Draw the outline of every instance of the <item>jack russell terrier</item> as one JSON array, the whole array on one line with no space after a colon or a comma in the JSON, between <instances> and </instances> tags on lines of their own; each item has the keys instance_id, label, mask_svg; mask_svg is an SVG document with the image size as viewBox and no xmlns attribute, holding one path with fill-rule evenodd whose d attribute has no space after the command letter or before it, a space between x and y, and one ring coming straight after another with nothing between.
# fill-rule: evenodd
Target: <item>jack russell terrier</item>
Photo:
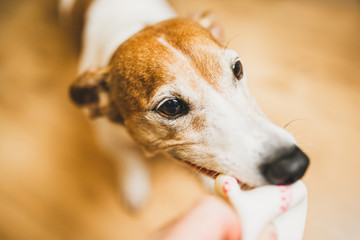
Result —
<instances>
[{"instance_id":1,"label":"jack russell terrier","mask_svg":"<svg viewBox=\"0 0 360 240\"><path fill-rule=\"evenodd\" d=\"M121 194L129 207L135 209L141 207L147 200L151 187L148 173L143 154L165 153L204 174L214 178L221 173L235 177L242 185L253 187L268 184L291 184L303 176L309 164L309 159L297 146L294 137L284 129L273 124L261 111L248 91L246 74L239 55L221 44L219 27L213 22L210 14L199 15L196 20L178 18L165 0L92 0L86 13L81 56L78 77L69 90L73 102L84 110L91 119L98 142L102 149L118 162L121 170ZM62 0L61 7L64 11L69 11L76 0Z\"/></svg>"}]
</instances>

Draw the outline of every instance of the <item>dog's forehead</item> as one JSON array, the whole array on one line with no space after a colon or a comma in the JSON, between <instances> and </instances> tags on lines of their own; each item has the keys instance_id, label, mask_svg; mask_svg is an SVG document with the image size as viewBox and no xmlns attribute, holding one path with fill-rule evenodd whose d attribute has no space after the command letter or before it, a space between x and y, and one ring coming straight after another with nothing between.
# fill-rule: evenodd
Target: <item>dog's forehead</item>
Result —
<instances>
[{"instance_id":1,"label":"dog's forehead","mask_svg":"<svg viewBox=\"0 0 360 240\"><path fill-rule=\"evenodd\" d=\"M190 78L195 74L215 86L216 80L222 73L222 69L220 66L220 55L224 53L224 48L213 38L212 34L194 21L183 19L172 19L144 29L125 42L118 48L113 57L111 62L112 68L112 83L113 94L115 101L120 101L119 105L127 105L128 111L143 111L148 105L149 101L157 89L175 79L180 72Z\"/></svg>"},{"instance_id":2,"label":"dog's forehead","mask_svg":"<svg viewBox=\"0 0 360 240\"><path fill-rule=\"evenodd\" d=\"M222 75L222 69L220 66L221 58L224 53L224 49L211 34L208 30L202 27L197 23L193 21L179 19L177 20L170 21L163 25L159 25L160 36L157 37L157 41L163 45L173 61L169 63L175 65L175 72L179 72L176 68L177 63L181 69L178 70L190 71L192 75L196 74L213 85L216 85L216 79Z\"/></svg>"}]
</instances>

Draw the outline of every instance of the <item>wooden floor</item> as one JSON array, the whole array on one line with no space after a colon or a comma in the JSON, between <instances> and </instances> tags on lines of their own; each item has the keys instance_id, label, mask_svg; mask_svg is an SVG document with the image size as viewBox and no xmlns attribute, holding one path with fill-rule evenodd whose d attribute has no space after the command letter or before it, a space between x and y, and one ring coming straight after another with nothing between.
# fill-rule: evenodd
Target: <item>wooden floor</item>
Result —
<instances>
[{"instance_id":1,"label":"wooden floor","mask_svg":"<svg viewBox=\"0 0 360 240\"><path fill-rule=\"evenodd\" d=\"M44 0L13 0L0 2L0 239L142 239L151 232L177 216L187 209L205 193L192 172L175 162L159 158L150 160L154 185L153 194L146 209L136 214L130 214L122 208L116 189L117 174L114 170L114 163L98 151L87 122L79 111L70 104L66 90L76 73L76 52L71 38L59 26L56 16L56 5L54 1ZM227 39L232 39L228 45L239 52L248 75L250 88L264 110L273 121L282 126L295 119L299 119L286 128L296 136L301 147L311 156L311 167L305 178L309 191L309 210L305 239L348 240L360 239L360 24L360 2L338 1L291 1L183 0L172 0L173 7L183 16L202 10L213 9L224 28Z\"/></svg>"}]
</instances>

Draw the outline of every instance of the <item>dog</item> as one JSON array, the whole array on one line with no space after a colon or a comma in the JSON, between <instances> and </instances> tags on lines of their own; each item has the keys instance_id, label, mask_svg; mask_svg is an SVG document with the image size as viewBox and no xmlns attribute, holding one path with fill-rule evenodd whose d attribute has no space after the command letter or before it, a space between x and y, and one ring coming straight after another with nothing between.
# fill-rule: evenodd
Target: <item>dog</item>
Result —
<instances>
[{"instance_id":1,"label":"dog","mask_svg":"<svg viewBox=\"0 0 360 240\"><path fill-rule=\"evenodd\" d=\"M221 32L211 14L198 15L195 19L179 18L165 0L93 0L86 13L83 37L83 47L80 59L79 74L70 88L70 99L89 116L100 147L118 162L121 170L120 188L126 204L130 209L137 209L145 204L151 189L149 176L144 157L159 153L164 153L175 159L184 163L211 178L215 177L221 173L234 176L242 186L255 187L267 184L291 184L303 176L309 164L309 159L305 153L299 149L293 136L287 131L271 122L262 112L248 90L246 73L242 60L236 52L225 47L221 42ZM71 9L71 2L63 0L63 8Z\"/></svg>"}]
</instances>

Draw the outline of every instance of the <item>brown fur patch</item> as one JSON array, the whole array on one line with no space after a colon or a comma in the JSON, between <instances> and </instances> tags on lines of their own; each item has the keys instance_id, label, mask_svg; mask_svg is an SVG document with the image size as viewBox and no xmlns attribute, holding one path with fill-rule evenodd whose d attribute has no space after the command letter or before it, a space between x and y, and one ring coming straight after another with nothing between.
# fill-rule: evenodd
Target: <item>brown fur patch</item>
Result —
<instances>
[{"instance_id":1,"label":"brown fur patch","mask_svg":"<svg viewBox=\"0 0 360 240\"><path fill-rule=\"evenodd\" d=\"M210 48L222 48L221 44L213 36L209 31L201 26L196 22L185 19L173 19L165 22L159 26L159 29L165 29L165 39L171 45L182 52L190 61L195 70L199 72L201 76L211 84L216 86L216 79L222 74L218 64L219 56L208 50Z\"/></svg>"},{"instance_id":2,"label":"brown fur patch","mask_svg":"<svg viewBox=\"0 0 360 240\"><path fill-rule=\"evenodd\" d=\"M101 91L102 86L101 82L105 81L109 73L105 70L99 70L95 71L88 71L78 76L76 80L72 85L70 89L70 96L74 103L80 106L84 106L90 104L95 104L99 103L99 91Z\"/></svg>"},{"instance_id":3,"label":"brown fur patch","mask_svg":"<svg viewBox=\"0 0 360 240\"><path fill-rule=\"evenodd\" d=\"M203 115L198 115L196 116L192 119L191 124L192 128L196 131L199 131L205 128L206 126L206 117Z\"/></svg>"},{"instance_id":4,"label":"brown fur patch","mask_svg":"<svg viewBox=\"0 0 360 240\"><path fill-rule=\"evenodd\" d=\"M80 75L76 80L70 87L70 97L75 104L88 110L89 114L91 118L95 118L101 116L107 115L111 121L119 123L123 123L123 118L119 113L113 101L109 101L109 90L108 82L109 72L109 68L105 67L94 71L88 71Z\"/></svg>"},{"instance_id":5,"label":"brown fur patch","mask_svg":"<svg viewBox=\"0 0 360 240\"><path fill-rule=\"evenodd\" d=\"M211 34L204 28L194 21L186 19L172 19L144 29L123 43L116 51L111 60L111 76L110 87L111 99L114 100L125 120L131 114L149 111L147 108L150 100L157 88L172 80L175 73L169 73L167 64L174 63L173 54L167 47L160 43L157 39L163 37L172 46L183 53L190 63L199 74L203 78L216 88L216 78L222 74L218 62L218 56L207 49L212 48L221 48L221 46Z\"/></svg>"}]
</instances>

